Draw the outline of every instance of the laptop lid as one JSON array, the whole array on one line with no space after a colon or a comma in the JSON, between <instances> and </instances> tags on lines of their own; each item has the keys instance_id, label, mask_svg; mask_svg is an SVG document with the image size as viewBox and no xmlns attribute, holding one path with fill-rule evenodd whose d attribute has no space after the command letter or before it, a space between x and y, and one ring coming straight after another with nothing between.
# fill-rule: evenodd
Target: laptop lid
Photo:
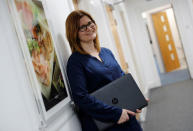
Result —
<instances>
[{"instance_id":1,"label":"laptop lid","mask_svg":"<svg viewBox=\"0 0 193 131\"><path fill-rule=\"evenodd\" d=\"M139 88L132 76L131 74L127 74L122 77L110 83L94 92L91 95L95 97L99 100L109 105L120 107L120 108L125 109L132 110L130 111L136 112L136 109L140 109L144 108L148 104L145 98Z\"/></svg>"}]
</instances>

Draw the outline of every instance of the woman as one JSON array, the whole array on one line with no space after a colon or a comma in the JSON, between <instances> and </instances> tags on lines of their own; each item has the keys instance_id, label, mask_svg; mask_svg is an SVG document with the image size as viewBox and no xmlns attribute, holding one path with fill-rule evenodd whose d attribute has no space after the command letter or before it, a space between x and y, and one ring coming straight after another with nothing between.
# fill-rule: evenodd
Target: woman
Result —
<instances>
[{"instance_id":1,"label":"woman","mask_svg":"<svg viewBox=\"0 0 193 131\"><path fill-rule=\"evenodd\" d=\"M72 52L67 64L67 73L72 92L72 95L76 105L79 107L79 115L83 131L98 131L93 119L101 120L100 121L112 122L116 123L110 128L106 130L110 131L142 131L140 126L135 117L135 113L131 111L108 105L104 104L103 102L98 100L89 94L103 86L120 77L124 75L124 74L119 65L115 59L112 53L109 49L104 48L100 48L97 32L97 26L95 22L92 17L88 13L81 10L76 10L71 13L68 17L66 21L66 30L67 38L69 42ZM137 112L141 112L139 109Z\"/></svg>"}]
</instances>

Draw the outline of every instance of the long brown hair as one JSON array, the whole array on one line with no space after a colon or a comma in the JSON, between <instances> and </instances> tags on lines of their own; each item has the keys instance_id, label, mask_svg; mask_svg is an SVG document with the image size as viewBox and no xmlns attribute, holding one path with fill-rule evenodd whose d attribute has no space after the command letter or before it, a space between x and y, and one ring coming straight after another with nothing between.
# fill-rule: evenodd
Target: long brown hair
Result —
<instances>
[{"instance_id":1,"label":"long brown hair","mask_svg":"<svg viewBox=\"0 0 193 131\"><path fill-rule=\"evenodd\" d=\"M83 16L86 16L94 22L97 27L96 23L90 14L82 10L76 10L72 12L71 12L67 18L66 23L66 35L70 45L72 52L76 52L76 51L82 54L87 54L89 53L85 52L81 46L80 41L78 36L80 20ZM100 46L98 36L98 34L96 34L96 38L94 40L94 44L96 45L94 45L98 52L100 51Z\"/></svg>"}]
</instances>

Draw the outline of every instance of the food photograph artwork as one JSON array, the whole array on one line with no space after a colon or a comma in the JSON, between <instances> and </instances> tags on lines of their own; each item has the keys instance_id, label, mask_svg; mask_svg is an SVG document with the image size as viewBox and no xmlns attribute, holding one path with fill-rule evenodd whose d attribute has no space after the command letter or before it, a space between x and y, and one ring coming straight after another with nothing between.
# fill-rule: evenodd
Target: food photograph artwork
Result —
<instances>
[{"instance_id":1,"label":"food photograph artwork","mask_svg":"<svg viewBox=\"0 0 193 131\"><path fill-rule=\"evenodd\" d=\"M14 3L16 7L17 13L21 22L20 22L23 32L24 32L25 40L24 44L27 44L28 49L35 74L40 88L43 101L46 111L47 111L53 107L61 101L67 97L67 94L61 70L54 46L54 45L47 21L41 1L33 0L14 0Z\"/></svg>"}]
</instances>

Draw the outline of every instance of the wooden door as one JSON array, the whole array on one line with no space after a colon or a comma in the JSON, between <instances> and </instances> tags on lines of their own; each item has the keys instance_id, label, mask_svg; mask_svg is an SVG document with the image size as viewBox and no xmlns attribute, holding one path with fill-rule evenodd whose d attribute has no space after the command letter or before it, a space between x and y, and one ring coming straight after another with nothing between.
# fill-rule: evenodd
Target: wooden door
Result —
<instances>
[{"instance_id":1,"label":"wooden door","mask_svg":"<svg viewBox=\"0 0 193 131\"><path fill-rule=\"evenodd\" d=\"M159 13L152 14L152 18L154 25L155 30L159 45L163 61L166 73L174 70L180 67L180 65L178 57L176 50L176 48L173 39L170 27L167 16L166 12L162 11L163 12L157 12Z\"/></svg>"},{"instance_id":2,"label":"wooden door","mask_svg":"<svg viewBox=\"0 0 193 131\"><path fill-rule=\"evenodd\" d=\"M117 24L115 20L112 12L112 8L108 5L104 6L106 7L106 9L108 16L110 24L110 26L115 42L119 57L120 61L121 68L122 68L124 72L128 73L128 65L126 61L125 62L125 58L123 52L123 51L120 40L117 30Z\"/></svg>"},{"instance_id":3,"label":"wooden door","mask_svg":"<svg viewBox=\"0 0 193 131\"><path fill-rule=\"evenodd\" d=\"M78 6L78 0L72 0L73 2L74 7L77 11L79 9Z\"/></svg>"}]
</instances>

